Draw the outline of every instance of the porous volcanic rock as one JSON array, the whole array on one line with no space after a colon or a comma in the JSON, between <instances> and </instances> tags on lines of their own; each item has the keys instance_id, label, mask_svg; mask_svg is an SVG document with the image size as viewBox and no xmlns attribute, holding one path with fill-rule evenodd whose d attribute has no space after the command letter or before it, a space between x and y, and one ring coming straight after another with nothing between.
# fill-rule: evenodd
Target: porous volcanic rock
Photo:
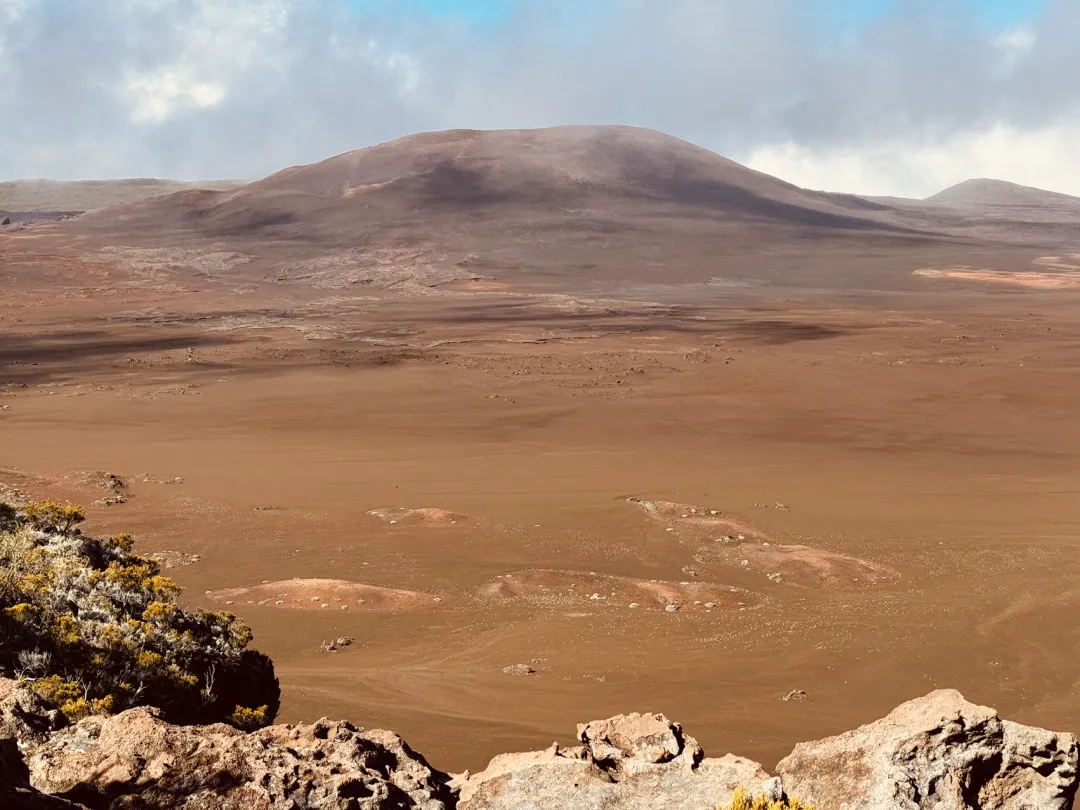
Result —
<instances>
[{"instance_id":1,"label":"porous volcanic rock","mask_svg":"<svg viewBox=\"0 0 1080 810\"><path fill-rule=\"evenodd\" d=\"M3 739L0 743L0 806L6 810L88 810L84 806L59 798L46 795L31 787L25 778L25 773L20 774L19 770L26 771L20 759L12 760L12 749L17 759L18 753L13 741ZM17 768L11 769L9 765L17 761Z\"/></svg>"},{"instance_id":2,"label":"porous volcanic rock","mask_svg":"<svg viewBox=\"0 0 1080 810\"><path fill-rule=\"evenodd\" d=\"M579 747L562 750L557 744L545 751L497 756L482 773L457 777L461 810L568 810L653 810L698 810L717 807L729 802L738 786L779 799L781 793L779 780L769 777L758 763L730 755L717 759L706 759L696 741L663 715L634 713L578 726Z\"/></svg>"},{"instance_id":3,"label":"porous volcanic rock","mask_svg":"<svg viewBox=\"0 0 1080 810\"><path fill-rule=\"evenodd\" d=\"M92 717L53 735L48 742L31 750L26 757L31 783L42 792L77 801L94 810L272 810L288 808L348 810L387 810L391 809L446 810L454 804L444 776L433 770L396 735L386 731L363 731L344 721L320 720L310 725L277 725L247 734L225 725L183 727L168 724L152 709L136 708L110 718Z\"/></svg>"},{"instance_id":4,"label":"porous volcanic rock","mask_svg":"<svg viewBox=\"0 0 1080 810\"><path fill-rule=\"evenodd\" d=\"M832 810L1069 810L1077 790L1078 747L1077 738L1001 720L995 710L969 703L955 690L941 690L901 705L885 718L843 734L815 742L801 743L777 767L786 793Z\"/></svg>"},{"instance_id":5,"label":"porous volcanic rock","mask_svg":"<svg viewBox=\"0 0 1080 810\"><path fill-rule=\"evenodd\" d=\"M50 733L59 729L67 723L64 717L55 707L40 698L31 688L28 682L0 678L0 740L12 740L21 748L46 741Z\"/></svg>"},{"instance_id":6,"label":"porous volcanic rock","mask_svg":"<svg viewBox=\"0 0 1080 810\"><path fill-rule=\"evenodd\" d=\"M136 708L112 717L92 717L70 726L25 684L0 678L0 809L25 810L453 810L706 810L726 806L740 786L753 796L797 797L825 810L1068 810L1077 791L1080 748L1075 737L1001 720L994 710L968 703L956 691L939 691L900 706L884 719L836 737L798 745L770 777L759 764L730 754L707 759L695 740L661 714L630 714L578 726L579 746L496 756L482 773L450 777L431 768L393 732L361 730L346 722L322 719L311 725L278 725L247 733L225 725L176 726L165 723L154 709Z\"/></svg>"},{"instance_id":7,"label":"porous volcanic rock","mask_svg":"<svg viewBox=\"0 0 1080 810\"><path fill-rule=\"evenodd\" d=\"M62 799L46 796L30 786L28 770L23 759L23 748L48 740L48 733L61 727L65 721L59 712L37 696L26 683L0 678L0 808L15 810L81 810L80 806Z\"/></svg>"}]
</instances>

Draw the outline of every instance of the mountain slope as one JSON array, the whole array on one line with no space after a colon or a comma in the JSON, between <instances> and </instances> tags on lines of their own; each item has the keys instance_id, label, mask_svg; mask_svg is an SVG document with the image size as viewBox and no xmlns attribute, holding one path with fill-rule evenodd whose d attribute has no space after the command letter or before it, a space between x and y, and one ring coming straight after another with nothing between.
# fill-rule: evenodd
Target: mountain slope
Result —
<instances>
[{"instance_id":1,"label":"mountain slope","mask_svg":"<svg viewBox=\"0 0 1080 810\"><path fill-rule=\"evenodd\" d=\"M436 228L442 222L481 215L536 223L585 216L635 219L676 215L716 220L849 229L881 228L876 211L855 198L808 191L745 167L709 151L655 131L627 127L562 127L539 130L475 131L468 130L420 134L334 157L319 163L290 168L231 192L186 192L91 214L85 224L131 231L192 231L215 237L268 236L289 239L318 239L339 244L354 243L362 232L419 221L425 229Z\"/></svg>"},{"instance_id":2,"label":"mountain slope","mask_svg":"<svg viewBox=\"0 0 1080 810\"><path fill-rule=\"evenodd\" d=\"M927 198L922 202L953 206L1009 206L1042 207L1057 206L1080 207L1080 198L1068 195L1000 180L982 178L966 180Z\"/></svg>"}]
</instances>

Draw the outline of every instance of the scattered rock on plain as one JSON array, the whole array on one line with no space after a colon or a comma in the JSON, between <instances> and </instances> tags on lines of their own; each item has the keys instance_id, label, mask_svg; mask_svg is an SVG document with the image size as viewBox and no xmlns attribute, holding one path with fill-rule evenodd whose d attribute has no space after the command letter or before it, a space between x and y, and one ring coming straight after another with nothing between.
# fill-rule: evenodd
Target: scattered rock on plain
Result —
<instances>
[{"instance_id":1,"label":"scattered rock on plain","mask_svg":"<svg viewBox=\"0 0 1080 810\"><path fill-rule=\"evenodd\" d=\"M527 664L515 664L503 668L502 671L505 674L519 676L528 676L536 673L536 670Z\"/></svg>"}]
</instances>

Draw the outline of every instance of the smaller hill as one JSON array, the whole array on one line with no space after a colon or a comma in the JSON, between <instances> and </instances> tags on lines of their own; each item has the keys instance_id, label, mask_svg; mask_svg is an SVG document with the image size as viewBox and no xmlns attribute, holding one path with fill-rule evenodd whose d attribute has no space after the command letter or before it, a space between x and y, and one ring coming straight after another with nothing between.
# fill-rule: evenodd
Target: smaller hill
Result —
<instances>
[{"instance_id":1,"label":"smaller hill","mask_svg":"<svg viewBox=\"0 0 1080 810\"><path fill-rule=\"evenodd\" d=\"M1000 180L982 178L966 180L925 199L926 203L954 206L1026 206L1045 207L1074 206L1080 209L1080 198L1068 195Z\"/></svg>"},{"instance_id":2,"label":"smaller hill","mask_svg":"<svg viewBox=\"0 0 1080 810\"><path fill-rule=\"evenodd\" d=\"M60 181L44 179L25 179L0 182L0 211L15 212L81 212L120 204L133 203L153 197L193 189L228 191L244 185L244 181L230 180L185 182L152 178L72 181Z\"/></svg>"}]
</instances>

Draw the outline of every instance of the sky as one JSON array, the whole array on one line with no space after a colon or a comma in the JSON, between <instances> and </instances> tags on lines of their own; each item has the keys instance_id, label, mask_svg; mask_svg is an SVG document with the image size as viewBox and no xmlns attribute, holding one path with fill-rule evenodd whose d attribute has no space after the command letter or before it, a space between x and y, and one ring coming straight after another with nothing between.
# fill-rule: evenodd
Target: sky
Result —
<instances>
[{"instance_id":1,"label":"sky","mask_svg":"<svg viewBox=\"0 0 1080 810\"><path fill-rule=\"evenodd\" d=\"M1080 0L0 0L0 179L39 177L70 179L153 176L181 179L252 178L421 130L541 127L564 124L631 124L662 130L804 187L859 193L923 197L969 177L994 177L1080 196Z\"/></svg>"}]
</instances>

